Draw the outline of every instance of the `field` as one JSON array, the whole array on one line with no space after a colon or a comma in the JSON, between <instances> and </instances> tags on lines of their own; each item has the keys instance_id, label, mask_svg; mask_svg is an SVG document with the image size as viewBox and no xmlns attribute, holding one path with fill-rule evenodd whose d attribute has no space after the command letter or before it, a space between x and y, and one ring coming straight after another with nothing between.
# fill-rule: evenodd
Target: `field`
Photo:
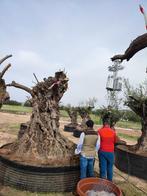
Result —
<instances>
[{"instance_id":1,"label":"field","mask_svg":"<svg viewBox=\"0 0 147 196\"><path fill-rule=\"evenodd\" d=\"M140 131L137 130L140 130L140 124L138 123L127 121L120 121L115 125L118 127L119 127L118 131L118 135L123 139L127 139L133 142L134 140L135 142L140 135ZM22 120L22 122L26 122L27 120L27 116L29 116L32 110L33 109L29 107L19 106L3 105L2 109L0 110L3 112L12 113L17 115L20 114L25 114L26 116L25 120ZM5 124L5 128L7 127L7 133L13 134L17 134L20 125L19 121L18 124L16 119L16 121L9 123ZM63 110L60 110L60 115L62 120L67 121L68 119L69 121L67 112ZM91 117L94 121L96 125L101 125L101 121L99 117L100 116L98 116L91 114ZM4 131L2 125L0 128L1 131L5 132L5 130ZM130 132L126 131L124 131L128 129L130 129ZM78 121L80 122L80 117L78 117ZM120 128L125 128L123 130L122 132ZM95 127L97 128L97 126ZM29 118L28 119L29 121Z\"/></svg>"},{"instance_id":2,"label":"field","mask_svg":"<svg viewBox=\"0 0 147 196\"><path fill-rule=\"evenodd\" d=\"M28 121L30 117L30 114L31 108L23 108L22 106L16 107L9 107L3 106L2 110L4 111L0 113L0 145L13 141L16 139L20 124L20 123ZM138 178L127 175L121 172L117 169L115 167L114 172L114 181L122 190L126 196L145 196L147 192L146 181L142 180ZM0 195L7 196L73 196L73 194L71 193L31 193L27 191L20 191L13 188L0 185ZM141 132L137 130L133 128L133 129L120 128L116 128L116 130L120 137L130 144L135 144ZM63 131L63 127L69 120L65 111L61 111L60 132L66 137L67 137L74 142L77 143L78 139L79 138L74 138L71 133L65 132ZM96 158L95 171L99 172L98 171L98 161ZM92 117L95 121L100 122L99 117L92 116ZM99 123L95 127L96 130L100 125ZM132 122L127 122L130 127ZM10 109L12 113L7 113ZM121 122L124 123L124 128L125 126L125 122ZM137 125L132 124L135 126Z\"/></svg>"}]
</instances>

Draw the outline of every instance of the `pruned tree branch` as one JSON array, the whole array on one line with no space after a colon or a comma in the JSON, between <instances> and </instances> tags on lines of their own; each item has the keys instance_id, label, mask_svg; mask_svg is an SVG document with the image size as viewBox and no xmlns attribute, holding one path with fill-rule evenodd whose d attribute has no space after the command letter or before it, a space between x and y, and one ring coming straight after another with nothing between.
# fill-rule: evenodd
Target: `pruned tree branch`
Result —
<instances>
[{"instance_id":1,"label":"pruned tree branch","mask_svg":"<svg viewBox=\"0 0 147 196\"><path fill-rule=\"evenodd\" d=\"M1 64L7 59L11 57L12 57L12 55L8 55L6 56L0 60L0 64Z\"/></svg>"},{"instance_id":2,"label":"pruned tree branch","mask_svg":"<svg viewBox=\"0 0 147 196\"><path fill-rule=\"evenodd\" d=\"M0 78L2 78L5 73L9 68L10 66L11 68L11 64L9 64L6 66L5 67L1 73L0 74Z\"/></svg>"},{"instance_id":3,"label":"pruned tree branch","mask_svg":"<svg viewBox=\"0 0 147 196\"><path fill-rule=\"evenodd\" d=\"M133 100L137 103L139 103L139 100L138 100L134 97L131 95L129 95L129 98Z\"/></svg>"},{"instance_id":4,"label":"pruned tree branch","mask_svg":"<svg viewBox=\"0 0 147 196\"><path fill-rule=\"evenodd\" d=\"M11 86L24 90L30 94L31 94L32 97L34 95L31 89L25 86L15 82L16 81L12 81L12 83L5 85L7 86Z\"/></svg>"},{"instance_id":5,"label":"pruned tree branch","mask_svg":"<svg viewBox=\"0 0 147 196\"><path fill-rule=\"evenodd\" d=\"M145 48L146 46L147 48L147 33L146 33L142 35L137 37L137 38L133 40L127 49L124 54L121 55L121 54L113 56L111 59L113 61L119 59L122 61L126 59L128 61L139 51Z\"/></svg>"}]
</instances>

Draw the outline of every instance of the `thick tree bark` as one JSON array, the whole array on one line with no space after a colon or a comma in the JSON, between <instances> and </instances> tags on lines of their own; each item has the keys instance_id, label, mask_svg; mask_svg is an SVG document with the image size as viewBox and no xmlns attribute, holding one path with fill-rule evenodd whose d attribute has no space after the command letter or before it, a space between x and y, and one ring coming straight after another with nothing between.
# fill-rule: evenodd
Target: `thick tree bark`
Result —
<instances>
[{"instance_id":1,"label":"thick tree bark","mask_svg":"<svg viewBox=\"0 0 147 196\"><path fill-rule=\"evenodd\" d=\"M120 55L116 55L111 58L112 61L119 59L122 61L126 59L128 61L139 51L147 47L147 33L146 33L142 35L137 37L135 40L133 40L128 48L125 52L124 54Z\"/></svg>"},{"instance_id":2,"label":"thick tree bark","mask_svg":"<svg viewBox=\"0 0 147 196\"><path fill-rule=\"evenodd\" d=\"M5 81L6 80L0 79L0 107L1 109L2 105L4 102L5 101L9 99L9 94L6 90L6 86Z\"/></svg>"},{"instance_id":3,"label":"thick tree bark","mask_svg":"<svg viewBox=\"0 0 147 196\"><path fill-rule=\"evenodd\" d=\"M70 118L71 122L72 123L68 124L68 126L75 127L79 124L77 122L78 113L77 108L72 107L70 108L66 108L66 110Z\"/></svg>"},{"instance_id":4,"label":"thick tree bark","mask_svg":"<svg viewBox=\"0 0 147 196\"><path fill-rule=\"evenodd\" d=\"M138 100L132 96L128 97L131 98L127 101L126 105L132 109L135 113L141 117L141 123L142 127L141 129L142 133L135 147L135 150L138 152L147 152L147 101L146 99L142 100Z\"/></svg>"},{"instance_id":5,"label":"thick tree bark","mask_svg":"<svg viewBox=\"0 0 147 196\"><path fill-rule=\"evenodd\" d=\"M79 107L78 110L79 114L82 119L82 121L80 125L80 127L82 130L86 130L87 129L86 122L86 121L91 119L90 115L89 115L91 108L89 107Z\"/></svg>"},{"instance_id":6,"label":"thick tree bark","mask_svg":"<svg viewBox=\"0 0 147 196\"><path fill-rule=\"evenodd\" d=\"M138 142L136 146L136 150L140 152L147 152L147 117L147 100L140 100L142 99L137 100L135 97L131 96L130 97L130 98L127 103L127 104L135 113L141 117L142 123L142 130L141 128L142 133L141 137L138 140ZM146 33L142 35L137 37L136 39L132 41L130 45L123 55L116 55L111 58L112 61L119 59L122 61L126 59L128 61L139 51L147 47L147 33Z\"/></svg>"},{"instance_id":7,"label":"thick tree bark","mask_svg":"<svg viewBox=\"0 0 147 196\"><path fill-rule=\"evenodd\" d=\"M11 64L7 64L9 65L5 66L3 70L2 71L1 73L0 71L0 109L2 106L3 102L9 99L9 95L7 91L6 92L6 88L5 79L4 81L3 77L6 71L10 68ZM0 64L1 64L7 59L13 55L8 55L4 57L5 58L0 59Z\"/></svg>"},{"instance_id":8,"label":"thick tree bark","mask_svg":"<svg viewBox=\"0 0 147 196\"><path fill-rule=\"evenodd\" d=\"M13 82L7 86L12 86L23 89L32 95L32 105L33 109L31 117L29 122L28 127L22 137L13 144L9 150L8 154L10 158L14 160L23 161L30 164L45 164L54 166L57 165L69 165L74 162L73 158L75 145L60 134L59 129L59 109L58 105L61 98L67 89L68 84L68 80L66 76L63 72L56 72L55 77L50 77L42 82L38 82L36 86L31 89L29 88L14 82Z\"/></svg>"}]
</instances>

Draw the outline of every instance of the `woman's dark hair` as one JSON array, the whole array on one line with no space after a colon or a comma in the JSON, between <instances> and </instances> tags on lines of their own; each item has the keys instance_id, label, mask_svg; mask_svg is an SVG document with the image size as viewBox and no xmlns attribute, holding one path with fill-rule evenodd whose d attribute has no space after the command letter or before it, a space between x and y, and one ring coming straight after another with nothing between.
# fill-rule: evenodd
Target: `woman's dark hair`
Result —
<instances>
[{"instance_id":1,"label":"woman's dark hair","mask_svg":"<svg viewBox=\"0 0 147 196\"><path fill-rule=\"evenodd\" d=\"M104 118L103 121L103 125L106 124L110 125L110 119L108 118Z\"/></svg>"},{"instance_id":2,"label":"woman's dark hair","mask_svg":"<svg viewBox=\"0 0 147 196\"><path fill-rule=\"evenodd\" d=\"M93 128L94 122L91 120L90 120L86 121L87 128L88 127L89 127Z\"/></svg>"}]
</instances>

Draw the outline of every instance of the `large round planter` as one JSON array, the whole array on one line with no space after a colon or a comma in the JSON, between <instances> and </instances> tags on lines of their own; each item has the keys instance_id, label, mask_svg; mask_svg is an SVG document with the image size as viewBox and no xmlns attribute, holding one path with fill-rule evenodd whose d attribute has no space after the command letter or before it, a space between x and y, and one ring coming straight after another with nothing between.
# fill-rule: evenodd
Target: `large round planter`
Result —
<instances>
[{"instance_id":1,"label":"large round planter","mask_svg":"<svg viewBox=\"0 0 147 196\"><path fill-rule=\"evenodd\" d=\"M75 127L67 125L64 126L64 131L69 132L73 132L75 129Z\"/></svg>"},{"instance_id":2,"label":"large round planter","mask_svg":"<svg viewBox=\"0 0 147 196\"><path fill-rule=\"evenodd\" d=\"M130 174L128 175L133 175L140 178L147 180L147 157L139 154L137 154L128 150L127 147L128 146L123 146L118 145L115 149L115 166L120 170L124 172Z\"/></svg>"},{"instance_id":3,"label":"large round planter","mask_svg":"<svg viewBox=\"0 0 147 196\"><path fill-rule=\"evenodd\" d=\"M75 190L76 186L76 185L79 180L80 171L79 166L54 167L40 167L24 165L9 160L1 156L0 157L0 182L4 185L12 186L18 189L22 190L26 190L34 192L70 192Z\"/></svg>"},{"instance_id":4,"label":"large round planter","mask_svg":"<svg viewBox=\"0 0 147 196\"><path fill-rule=\"evenodd\" d=\"M83 131L84 130L74 129L73 134L73 136L79 138L81 134Z\"/></svg>"}]
</instances>

